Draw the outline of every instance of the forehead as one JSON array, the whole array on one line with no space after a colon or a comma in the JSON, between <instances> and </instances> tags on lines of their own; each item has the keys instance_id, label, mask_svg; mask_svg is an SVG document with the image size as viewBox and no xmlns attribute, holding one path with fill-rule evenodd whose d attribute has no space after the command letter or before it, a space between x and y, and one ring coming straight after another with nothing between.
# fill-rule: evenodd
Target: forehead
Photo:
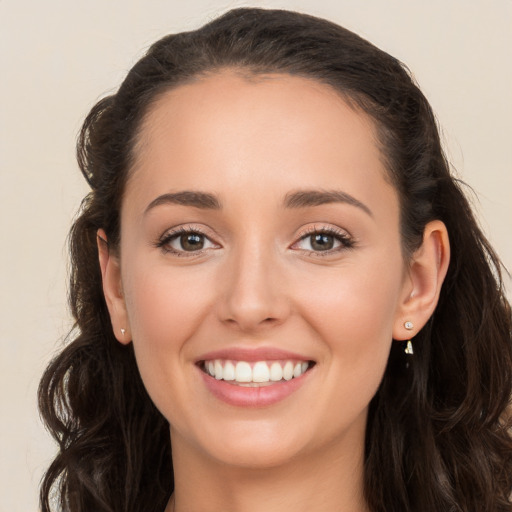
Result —
<instances>
[{"instance_id":1,"label":"forehead","mask_svg":"<svg viewBox=\"0 0 512 512\"><path fill-rule=\"evenodd\" d=\"M141 124L135 156L144 156L144 148L155 142L164 135L184 138L192 134L204 136L209 129L223 127L219 135L236 137L246 133L252 125L254 134L262 126L266 131L281 130L282 135L306 136L310 139L312 131L321 129L320 137L324 140L335 139L341 144L340 135L349 140L347 130L355 135L364 132L372 138L376 132L373 120L352 102L330 86L313 79L285 74L254 74L246 70L228 69L204 75L161 94L151 105ZM276 143L284 142L282 137Z\"/></svg>"},{"instance_id":2,"label":"forehead","mask_svg":"<svg viewBox=\"0 0 512 512\"><path fill-rule=\"evenodd\" d=\"M139 194L148 191L148 196L162 193L162 188L176 189L207 188L220 196L233 190L238 193L261 190L273 191L277 194L287 188L319 188L330 189L342 186L347 192L357 194L363 189L378 195L380 187L387 185L387 174L377 141L375 125L368 115L351 105L331 87L311 79L283 74L253 76L234 71L224 71L202 77L162 94L147 113L140 129L131 178Z\"/></svg>"}]
</instances>

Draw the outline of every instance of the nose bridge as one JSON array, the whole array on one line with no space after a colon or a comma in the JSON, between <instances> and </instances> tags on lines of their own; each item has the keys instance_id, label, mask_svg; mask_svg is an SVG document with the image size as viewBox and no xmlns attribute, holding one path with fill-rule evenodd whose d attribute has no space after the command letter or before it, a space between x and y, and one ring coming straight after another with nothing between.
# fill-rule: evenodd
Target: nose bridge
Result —
<instances>
[{"instance_id":1,"label":"nose bridge","mask_svg":"<svg viewBox=\"0 0 512 512\"><path fill-rule=\"evenodd\" d=\"M287 314L286 300L280 277L278 255L272 243L260 236L254 234L245 239L233 249L228 259L229 263L224 282L221 315L223 320L236 325L243 330L250 330L266 324L273 324L281 322Z\"/></svg>"}]
</instances>

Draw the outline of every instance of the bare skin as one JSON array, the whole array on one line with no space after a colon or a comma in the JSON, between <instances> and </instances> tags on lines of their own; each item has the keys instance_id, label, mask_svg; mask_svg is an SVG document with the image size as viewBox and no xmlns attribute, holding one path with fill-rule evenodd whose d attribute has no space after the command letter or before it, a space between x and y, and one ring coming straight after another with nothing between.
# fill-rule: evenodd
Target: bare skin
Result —
<instances>
[{"instance_id":1,"label":"bare skin","mask_svg":"<svg viewBox=\"0 0 512 512\"><path fill-rule=\"evenodd\" d=\"M104 244L98 244L105 294L115 333L121 343L133 342L140 372L151 398L169 422L176 486L166 512L275 512L279 511L368 512L363 493L364 439L368 406L380 383L393 339L406 340L420 330L434 311L449 260L449 244L445 226L436 220L426 226L423 244L410 261L403 261L399 231L399 205L376 142L371 119L348 105L328 86L302 78L278 74L252 78L227 69L171 91L158 99L143 124L131 177L128 181L122 206L120 257L109 253ZM273 349L289 352L307 367L299 386L267 402L257 396L254 402L240 400L238 382L222 383L207 373L208 354L216 351L232 361L251 351L270 355ZM262 397L271 386L288 386L283 382L266 382ZM414 323L411 330L404 328L407 321Z\"/></svg>"},{"instance_id":2,"label":"bare skin","mask_svg":"<svg viewBox=\"0 0 512 512\"><path fill-rule=\"evenodd\" d=\"M360 486L362 463L361 457L356 458L356 451L341 454L335 443L321 452L309 457L290 459L288 463L279 467L234 470L229 466L219 466L216 460L210 462L203 457L197 457L194 450L183 449L183 443L177 443L179 447L178 453L172 453L175 464L176 493L166 510L184 511L217 510L254 512L277 511L296 509L301 511L324 510L367 512ZM354 445L361 446L361 439L353 439ZM203 498L208 496L207 505ZM304 468L308 468L307 472L303 474ZM201 490L199 495L198 484Z\"/></svg>"}]
</instances>

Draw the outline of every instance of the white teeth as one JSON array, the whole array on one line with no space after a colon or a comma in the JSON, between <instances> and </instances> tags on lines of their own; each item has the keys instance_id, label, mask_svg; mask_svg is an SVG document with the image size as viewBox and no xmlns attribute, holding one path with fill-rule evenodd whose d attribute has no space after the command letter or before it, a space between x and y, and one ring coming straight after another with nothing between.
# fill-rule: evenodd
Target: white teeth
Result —
<instances>
[{"instance_id":1,"label":"white teeth","mask_svg":"<svg viewBox=\"0 0 512 512\"><path fill-rule=\"evenodd\" d=\"M235 381L244 383L252 382L252 371L251 367L249 363L240 361L236 364L235 373Z\"/></svg>"},{"instance_id":2,"label":"white teeth","mask_svg":"<svg viewBox=\"0 0 512 512\"><path fill-rule=\"evenodd\" d=\"M287 361L283 369L283 378L288 381L289 379L290 381L293 377L293 363L289 361Z\"/></svg>"},{"instance_id":3,"label":"white teeth","mask_svg":"<svg viewBox=\"0 0 512 512\"><path fill-rule=\"evenodd\" d=\"M252 381L258 383L269 382L270 378L270 371L267 364L264 362L257 362L254 366L252 370L253 374L252 377Z\"/></svg>"},{"instance_id":4,"label":"white teeth","mask_svg":"<svg viewBox=\"0 0 512 512\"><path fill-rule=\"evenodd\" d=\"M273 382L278 382L284 380L288 381L294 378L298 378L309 369L309 363L305 361L299 362L290 361L272 362L260 361L253 363L242 361L235 362L217 359L204 362L204 371L217 380L234 381L243 384L263 384Z\"/></svg>"},{"instance_id":5,"label":"white teeth","mask_svg":"<svg viewBox=\"0 0 512 512\"><path fill-rule=\"evenodd\" d=\"M278 362L273 362L270 368L270 380L275 382L278 381L282 380L283 376L283 370L281 366Z\"/></svg>"},{"instance_id":6,"label":"white teeth","mask_svg":"<svg viewBox=\"0 0 512 512\"><path fill-rule=\"evenodd\" d=\"M223 377L223 368L222 364L220 360L216 360L214 363L215 378L220 381Z\"/></svg>"},{"instance_id":7,"label":"white teeth","mask_svg":"<svg viewBox=\"0 0 512 512\"><path fill-rule=\"evenodd\" d=\"M227 361L224 366L223 373L223 380L230 381L236 380L235 379L235 375L236 377L235 370L235 366L229 361Z\"/></svg>"}]
</instances>

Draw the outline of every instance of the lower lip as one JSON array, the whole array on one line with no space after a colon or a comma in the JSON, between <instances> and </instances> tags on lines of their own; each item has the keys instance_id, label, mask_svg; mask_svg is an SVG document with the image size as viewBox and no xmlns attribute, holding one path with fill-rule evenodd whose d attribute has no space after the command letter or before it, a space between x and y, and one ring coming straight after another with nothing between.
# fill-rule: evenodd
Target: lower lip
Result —
<instances>
[{"instance_id":1,"label":"lower lip","mask_svg":"<svg viewBox=\"0 0 512 512\"><path fill-rule=\"evenodd\" d=\"M208 389L215 397L228 404L239 407L266 407L277 403L285 399L301 387L306 381L312 370L311 368L299 377L286 381L281 381L274 384L257 387L248 387L236 385L223 380L218 380L198 369Z\"/></svg>"}]
</instances>

